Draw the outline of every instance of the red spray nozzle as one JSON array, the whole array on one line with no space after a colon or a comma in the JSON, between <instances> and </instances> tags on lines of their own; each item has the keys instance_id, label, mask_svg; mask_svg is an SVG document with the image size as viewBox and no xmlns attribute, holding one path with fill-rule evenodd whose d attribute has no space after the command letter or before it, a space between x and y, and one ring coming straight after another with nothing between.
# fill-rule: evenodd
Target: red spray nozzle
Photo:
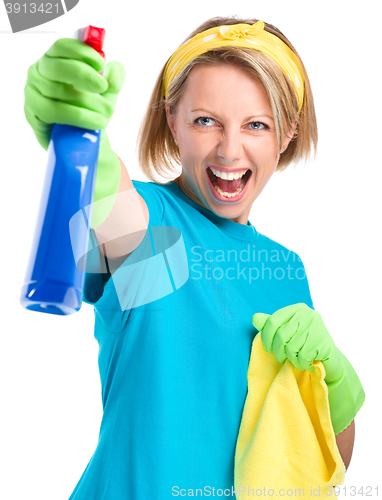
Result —
<instances>
[{"instance_id":1,"label":"red spray nozzle","mask_svg":"<svg viewBox=\"0 0 382 500\"><path fill-rule=\"evenodd\" d=\"M105 36L105 30L101 28L95 27L90 25L83 29L82 41L90 46L94 49L105 59L105 55L102 49Z\"/></svg>"}]
</instances>

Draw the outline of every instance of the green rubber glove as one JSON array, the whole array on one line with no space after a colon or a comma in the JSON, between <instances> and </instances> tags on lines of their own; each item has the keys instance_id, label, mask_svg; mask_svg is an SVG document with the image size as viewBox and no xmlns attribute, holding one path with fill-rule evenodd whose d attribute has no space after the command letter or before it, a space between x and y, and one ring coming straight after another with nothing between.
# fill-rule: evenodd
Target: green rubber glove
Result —
<instances>
[{"instance_id":1,"label":"green rubber glove","mask_svg":"<svg viewBox=\"0 0 382 500\"><path fill-rule=\"evenodd\" d=\"M91 130L102 130L94 195L91 227L96 227L106 219L114 204L120 181L120 165L119 158L112 150L105 130L113 114L118 96L125 79L125 71L121 63L114 61L110 62L105 66L105 61L94 49L79 40L68 38L63 38L56 41L38 61L29 67L24 92L24 113L42 147L47 150L50 142L50 137L54 123L75 126ZM98 73L105 69L103 76ZM102 203L95 203L102 199Z\"/></svg>"},{"instance_id":2,"label":"green rubber glove","mask_svg":"<svg viewBox=\"0 0 382 500\"><path fill-rule=\"evenodd\" d=\"M333 431L338 434L348 427L361 407L365 399L365 394L359 378L350 363L340 350L336 347L332 338L326 328L320 314L303 303L299 303L280 309L271 315L259 313L253 315L252 322L255 328L261 333L261 337L264 348L268 353L272 352L279 363L284 363L288 358L297 369L312 371L316 368L310 364L314 360L322 361L326 373L325 380L328 390L328 395Z\"/></svg>"}]
</instances>

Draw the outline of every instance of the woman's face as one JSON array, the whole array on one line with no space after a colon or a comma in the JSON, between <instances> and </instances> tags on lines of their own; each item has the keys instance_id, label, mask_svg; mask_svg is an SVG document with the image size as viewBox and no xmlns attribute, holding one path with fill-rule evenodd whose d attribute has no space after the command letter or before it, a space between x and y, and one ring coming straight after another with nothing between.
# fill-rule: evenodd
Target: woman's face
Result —
<instances>
[{"instance_id":1,"label":"woman's face","mask_svg":"<svg viewBox=\"0 0 382 500\"><path fill-rule=\"evenodd\" d=\"M271 106L263 85L253 77L234 65L223 64L218 66L197 65L191 71L186 82L186 87L174 114L170 114L170 105L166 104L167 121L174 138L178 144L182 165L182 173L175 181L186 195L192 200L220 216L246 225L252 204L262 191L277 167L280 153L277 149L277 139ZM291 139L284 134L285 139L282 145L282 153L287 147Z\"/></svg>"}]
</instances>

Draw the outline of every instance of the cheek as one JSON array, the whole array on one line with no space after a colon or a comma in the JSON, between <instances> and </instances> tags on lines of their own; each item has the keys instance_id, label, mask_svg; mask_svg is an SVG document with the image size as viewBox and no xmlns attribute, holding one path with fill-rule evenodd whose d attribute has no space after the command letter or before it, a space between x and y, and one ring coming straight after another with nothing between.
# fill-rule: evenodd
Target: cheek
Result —
<instances>
[{"instance_id":1,"label":"cheek","mask_svg":"<svg viewBox=\"0 0 382 500\"><path fill-rule=\"evenodd\" d=\"M276 165L278 161L277 140L271 136L260 138L256 142L251 150L251 155L258 165L266 170L271 169Z\"/></svg>"},{"instance_id":2,"label":"cheek","mask_svg":"<svg viewBox=\"0 0 382 500\"><path fill-rule=\"evenodd\" d=\"M187 134L182 137L182 141L179 144L179 148L182 162L191 162L199 160L206 158L205 157L211 149L211 147L209 144L208 138L200 136L197 134Z\"/></svg>"}]
</instances>

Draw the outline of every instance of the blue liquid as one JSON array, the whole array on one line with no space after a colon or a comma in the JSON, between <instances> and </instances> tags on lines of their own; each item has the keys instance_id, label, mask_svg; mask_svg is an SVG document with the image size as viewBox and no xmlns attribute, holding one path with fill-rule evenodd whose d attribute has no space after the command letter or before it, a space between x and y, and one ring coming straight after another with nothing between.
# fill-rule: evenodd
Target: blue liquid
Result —
<instances>
[{"instance_id":1,"label":"blue liquid","mask_svg":"<svg viewBox=\"0 0 382 500\"><path fill-rule=\"evenodd\" d=\"M93 131L71 126L54 124L48 151L48 162L29 261L23 286L21 291L20 302L23 307L29 310L59 315L67 315L77 312L81 307L85 265L90 226L100 139L101 130ZM80 260L77 256L83 256Z\"/></svg>"}]
</instances>

